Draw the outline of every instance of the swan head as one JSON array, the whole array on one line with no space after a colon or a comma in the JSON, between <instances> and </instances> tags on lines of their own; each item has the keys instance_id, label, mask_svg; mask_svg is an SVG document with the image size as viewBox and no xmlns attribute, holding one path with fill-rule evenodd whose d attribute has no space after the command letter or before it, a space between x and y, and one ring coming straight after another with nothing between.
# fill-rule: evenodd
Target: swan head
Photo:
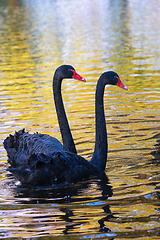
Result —
<instances>
[{"instance_id":1,"label":"swan head","mask_svg":"<svg viewBox=\"0 0 160 240\"><path fill-rule=\"evenodd\" d=\"M117 73L116 73L112 71L109 71L104 73L103 72L102 76L105 82L105 84L116 85L123 89L128 90L128 88L124 85L120 79L120 78Z\"/></svg>"},{"instance_id":2,"label":"swan head","mask_svg":"<svg viewBox=\"0 0 160 240\"><path fill-rule=\"evenodd\" d=\"M71 65L62 65L56 69L55 74L59 79L64 79L71 78L85 82L86 82L86 79L79 75Z\"/></svg>"}]
</instances>

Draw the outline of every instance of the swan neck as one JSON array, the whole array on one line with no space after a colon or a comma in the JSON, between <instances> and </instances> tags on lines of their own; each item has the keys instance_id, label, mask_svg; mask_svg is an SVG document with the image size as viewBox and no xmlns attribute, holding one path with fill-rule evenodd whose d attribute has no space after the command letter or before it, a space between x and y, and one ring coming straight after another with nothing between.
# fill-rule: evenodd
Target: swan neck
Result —
<instances>
[{"instance_id":1,"label":"swan neck","mask_svg":"<svg viewBox=\"0 0 160 240\"><path fill-rule=\"evenodd\" d=\"M56 110L59 124L60 129L63 143L63 150L75 153L77 153L76 150L72 135L70 129L67 118L62 98L61 90L62 80L64 79L58 78L57 79L55 75L53 78L53 93L54 97L55 105Z\"/></svg>"},{"instance_id":2,"label":"swan neck","mask_svg":"<svg viewBox=\"0 0 160 240\"><path fill-rule=\"evenodd\" d=\"M100 171L104 171L106 166L107 157L108 147L107 136L106 125L104 109L104 105L103 101L104 95L105 84L103 84L103 80L104 79L100 78L97 83L95 101L95 125L96 129L95 142L95 146L93 156L91 160L92 163L97 166L100 170Z\"/></svg>"}]
</instances>

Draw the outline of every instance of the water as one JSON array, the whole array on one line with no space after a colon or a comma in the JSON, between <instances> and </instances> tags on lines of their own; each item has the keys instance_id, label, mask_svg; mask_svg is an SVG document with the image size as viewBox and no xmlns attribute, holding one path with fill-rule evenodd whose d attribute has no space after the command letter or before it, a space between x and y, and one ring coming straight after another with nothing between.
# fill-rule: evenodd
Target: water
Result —
<instances>
[{"instance_id":1,"label":"water","mask_svg":"<svg viewBox=\"0 0 160 240\"><path fill-rule=\"evenodd\" d=\"M160 2L156 0L133 1L129 0L112 1L106 0L89 0L77 1L73 0L41 1L12 0L8 1L0 0L0 131L0 190L0 238L57 239L160 239L160 226L159 221L160 203L159 182L160 178L159 163L159 157L151 154L157 149L156 143L159 138L160 128L160 87L159 83L160 73L160 47L159 43L160 29ZM3 140L11 133L24 127L32 133L37 131L55 136L61 141L52 94L52 77L55 70L60 64L70 64L74 66L78 73L87 79L86 83L69 80L64 80L62 93L70 125L76 145L79 154L90 161L94 148L94 98L97 79L105 70L115 70L129 90L125 91L114 86L106 87L104 100L105 104L106 122L108 131L109 151L106 172L107 176L102 180L94 178L75 184L41 188L24 188L7 170L7 156L3 146Z\"/></svg>"}]
</instances>

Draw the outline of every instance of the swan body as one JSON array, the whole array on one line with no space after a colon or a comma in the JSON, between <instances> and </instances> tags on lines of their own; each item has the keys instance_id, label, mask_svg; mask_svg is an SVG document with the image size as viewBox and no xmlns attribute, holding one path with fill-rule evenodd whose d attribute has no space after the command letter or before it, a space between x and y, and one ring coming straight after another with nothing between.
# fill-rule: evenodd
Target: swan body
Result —
<instances>
[{"instance_id":1,"label":"swan body","mask_svg":"<svg viewBox=\"0 0 160 240\"><path fill-rule=\"evenodd\" d=\"M52 152L52 156L46 155L42 153L33 154L28 158L26 162L22 164L23 163L13 165L13 163L8 169L20 182L26 185L39 186L48 185L67 182L68 183L76 182L88 177L92 175L98 174L98 168L86 160L82 157L74 153L63 151L56 151Z\"/></svg>"},{"instance_id":2,"label":"swan body","mask_svg":"<svg viewBox=\"0 0 160 240\"><path fill-rule=\"evenodd\" d=\"M127 89L121 81L115 72L110 71L102 74L97 82L95 104L96 130L96 136L95 147L92 159L88 161L76 154L74 147L74 143L68 126L69 145L66 144L65 149L59 141L53 140L50 136L41 134L35 134L31 135L23 130L21 130L6 138L4 142L4 146L7 152L10 166L8 170L21 182L28 185L45 185L65 182L69 183L79 181L92 175L103 173L105 170L107 158L108 147L106 125L105 120L103 100L105 85L108 84L116 85L124 89ZM63 118L59 121L63 141L63 144L67 138L65 139L67 135L63 128L63 119L67 125L69 123ZM39 147L38 141L42 142L41 147L43 144L43 148ZM57 108L58 116L60 116L59 109L56 101ZM47 142L47 138L51 144ZM28 141L29 137L31 141ZM36 139L38 135L38 140Z\"/></svg>"}]
</instances>

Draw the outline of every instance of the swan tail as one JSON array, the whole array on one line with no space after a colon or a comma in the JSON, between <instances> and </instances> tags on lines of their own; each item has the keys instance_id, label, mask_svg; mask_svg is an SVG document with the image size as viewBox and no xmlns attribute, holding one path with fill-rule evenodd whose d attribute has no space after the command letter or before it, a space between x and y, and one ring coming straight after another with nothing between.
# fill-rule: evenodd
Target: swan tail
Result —
<instances>
[{"instance_id":1,"label":"swan tail","mask_svg":"<svg viewBox=\"0 0 160 240\"><path fill-rule=\"evenodd\" d=\"M3 143L5 150L6 148L8 158L8 162L12 165L15 165L15 156L19 149L20 141L20 137L25 133L25 129L23 129L21 130L17 132L16 131L14 135L10 134L9 137L6 138Z\"/></svg>"}]
</instances>

